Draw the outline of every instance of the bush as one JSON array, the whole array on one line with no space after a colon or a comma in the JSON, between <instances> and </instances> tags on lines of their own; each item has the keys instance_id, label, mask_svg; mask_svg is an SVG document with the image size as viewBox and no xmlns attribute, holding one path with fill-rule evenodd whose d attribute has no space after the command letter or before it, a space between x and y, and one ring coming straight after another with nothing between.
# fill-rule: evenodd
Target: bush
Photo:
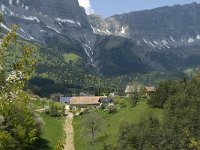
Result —
<instances>
[{"instance_id":1,"label":"bush","mask_svg":"<svg viewBox=\"0 0 200 150\"><path fill-rule=\"evenodd\" d=\"M87 109L83 109L83 111L81 111L79 115L82 116L88 114L90 111L88 108Z\"/></svg>"},{"instance_id":2,"label":"bush","mask_svg":"<svg viewBox=\"0 0 200 150\"><path fill-rule=\"evenodd\" d=\"M102 110L106 108L106 104L101 104L100 108L102 109Z\"/></svg>"},{"instance_id":3,"label":"bush","mask_svg":"<svg viewBox=\"0 0 200 150\"><path fill-rule=\"evenodd\" d=\"M15 141L11 135L9 133L4 131L0 131L0 149L3 150L9 150L13 149L14 150L15 148Z\"/></svg>"},{"instance_id":4,"label":"bush","mask_svg":"<svg viewBox=\"0 0 200 150\"><path fill-rule=\"evenodd\" d=\"M104 144L103 149L104 150L115 150L115 148L110 144Z\"/></svg>"},{"instance_id":5,"label":"bush","mask_svg":"<svg viewBox=\"0 0 200 150\"><path fill-rule=\"evenodd\" d=\"M114 102L115 105L118 105L119 104L121 100L119 96L116 96Z\"/></svg>"},{"instance_id":6,"label":"bush","mask_svg":"<svg viewBox=\"0 0 200 150\"><path fill-rule=\"evenodd\" d=\"M132 107L135 107L139 101L139 97L138 93L136 93L130 97L132 103Z\"/></svg>"},{"instance_id":7,"label":"bush","mask_svg":"<svg viewBox=\"0 0 200 150\"><path fill-rule=\"evenodd\" d=\"M74 116L77 112L76 110L75 110L70 110L71 114L72 112Z\"/></svg>"},{"instance_id":8,"label":"bush","mask_svg":"<svg viewBox=\"0 0 200 150\"><path fill-rule=\"evenodd\" d=\"M87 114L91 111L89 109L84 109L83 114Z\"/></svg>"},{"instance_id":9,"label":"bush","mask_svg":"<svg viewBox=\"0 0 200 150\"><path fill-rule=\"evenodd\" d=\"M64 149L65 141L61 140L60 142L59 140L55 148L57 150L63 150Z\"/></svg>"},{"instance_id":10,"label":"bush","mask_svg":"<svg viewBox=\"0 0 200 150\"><path fill-rule=\"evenodd\" d=\"M4 129L5 128L3 124L5 121L4 117L1 115L0 116L0 129Z\"/></svg>"},{"instance_id":11,"label":"bush","mask_svg":"<svg viewBox=\"0 0 200 150\"><path fill-rule=\"evenodd\" d=\"M37 135L38 137L41 136L43 127L44 127L45 123L43 119L39 114L35 113L34 115L34 119L36 123L35 126L35 127L37 130Z\"/></svg>"},{"instance_id":12,"label":"bush","mask_svg":"<svg viewBox=\"0 0 200 150\"><path fill-rule=\"evenodd\" d=\"M117 112L117 107L115 105L112 105L108 106L108 111L109 113L113 113Z\"/></svg>"},{"instance_id":13,"label":"bush","mask_svg":"<svg viewBox=\"0 0 200 150\"><path fill-rule=\"evenodd\" d=\"M64 116L65 114L65 106L64 105L57 102L52 102L51 101L50 106L45 106L45 113L53 117L60 116Z\"/></svg>"},{"instance_id":14,"label":"bush","mask_svg":"<svg viewBox=\"0 0 200 150\"><path fill-rule=\"evenodd\" d=\"M19 103L15 102L14 104L10 104L9 107L5 107L4 111L2 113L4 117L4 120L1 119L1 127L5 127L1 132L1 137L0 135L1 140L0 141L4 141L2 142L7 143L10 142L6 140L14 141L15 150L16 149L26 149L36 141L40 137L42 132L41 131L44 124L42 119L33 111L31 111L28 107L27 109L27 105L23 103ZM1 142L0 147L3 145ZM10 146L12 146L12 143L10 143ZM3 121L3 125L2 123Z\"/></svg>"}]
</instances>

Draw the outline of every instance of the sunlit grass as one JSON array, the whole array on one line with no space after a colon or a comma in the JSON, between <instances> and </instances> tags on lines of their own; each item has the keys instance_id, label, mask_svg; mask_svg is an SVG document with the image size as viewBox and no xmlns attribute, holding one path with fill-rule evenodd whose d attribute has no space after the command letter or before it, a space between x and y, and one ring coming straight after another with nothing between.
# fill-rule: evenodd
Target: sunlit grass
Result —
<instances>
[{"instance_id":1,"label":"sunlit grass","mask_svg":"<svg viewBox=\"0 0 200 150\"><path fill-rule=\"evenodd\" d=\"M123 108L120 108L117 113L112 114L108 114L108 112L106 111L99 111L100 114L105 118L106 122L105 128L104 126L101 136L100 134L96 145L94 149L97 150L102 150L105 143L106 144L116 145L117 141L117 137L119 129L120 126L122 122L136 122L143 118L146 118L149 114L153 114L160 118L161 120L162 114L162 110L160 109L155 109L149 108L145 100L140 101L138 105L135 107L131 107L131 105L130 101L126 100L125 99L125 103L127 106ZM82 128L81 126L81 122L82 118L80 117L75 117L73 122L75 133L75 148L78 150L86 150L90 149L89 145L81 133Z\"/></svg>"}]
</instances>

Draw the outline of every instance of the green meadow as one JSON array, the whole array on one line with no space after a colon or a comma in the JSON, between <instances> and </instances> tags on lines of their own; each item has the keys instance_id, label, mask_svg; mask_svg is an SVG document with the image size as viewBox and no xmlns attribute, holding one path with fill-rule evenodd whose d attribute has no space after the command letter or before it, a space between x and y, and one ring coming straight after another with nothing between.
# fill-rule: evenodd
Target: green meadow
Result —
<instances>
[{"instance_id":1,"label":"green meadow","mask_svg":"<svg viewBox=\"0 0 200 150\"><path fill-rule=\"evenodd\" d=\"M42 131L42 135L40 139L38 140L37 140L32 149L35 150L35 149L40 150L54 150L57 145L59 141L61 141L65 139L65 133L64 129L65 117L52 117L43 113L39 113L40 117L41 116L45 123L44 127ZM38 109L42 108L45 103L45 102L40 100L36 100L32 102L35 108Z\"/></svg>"},{"instance_id":2,"label":"green meadow","mask_svg":"<svg viewBox=\"0 0 200 150\"><path fill-rule=\"evenodd\" d=\"M149 114L152 114L156 116L161 119L162 119L162 110L160 109L155 109L149 108L149 107L146 100L142 100L138 103L136 107L131 107L131 102L127 99L126 98L125 103L126 107L120 108L116 113L110 114L106 111L102 110L97 111L102 115L106 122L100 135L98 135L98 139L93 149L98 150L102 150L104 145L111 145L115 146L117 142L117 137L120 125L124 122L131 122L135 123L139 121L140 119L148 117ZM81 124L82 118L81 116L76 116L74 119L73 124L75 132L75 138L74 136L75 142L75 148L78 150L88 150L91 148L90 147L86 139L82 133L81 134L82 130Z\"/></svg>"}]
</instances>

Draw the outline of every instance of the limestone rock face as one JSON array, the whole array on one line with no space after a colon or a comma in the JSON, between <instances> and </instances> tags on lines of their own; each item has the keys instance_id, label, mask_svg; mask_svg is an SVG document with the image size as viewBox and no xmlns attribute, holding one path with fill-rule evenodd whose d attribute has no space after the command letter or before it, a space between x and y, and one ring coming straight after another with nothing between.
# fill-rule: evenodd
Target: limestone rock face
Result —
<instances>
[{"instance_id":1,"label":"limestone rock face","mask_svg":"<svg viewBox=\"0 0 200 150\"><path fill-rule=\"evenodd\" d=\"M94 69L98 74L110 76L115 75L120 75L132 73L143 73L151 71L160 71L173 70L199 66L200 62L200 14L200 4L195 3L184 5L176 5L172 7L163 7L150 10L139 11L116 15L105 18L95 15L86 15L84 8L79 6L78 0L0 0L0 9L4 15L4 21L0 24L4 31L9 30L9 25L14 24L19 25L18 34L21 38L34 42L43 44L58 51L58 53L73 52L84 58L84 65Z\"/></svg>"},{"instance_id":2,"label":"limestone rock face","mask_svg":"<svg viewBox=\"0 0 200 150\"><path fill-rule=\"evenodd\" d=\"M85 12L84 8L79 6L78 0L0 0L0 8L4 15L4 22L0 25L6 30L8 30L10 24L16 24L20 27L18 31L18 35L27 40L49 44L49 39L56 38L57 40L57 44L62 43L59 45L67 43L68 39L71 39L70 44L74 46L69 47L73 47L78 43L82 48L82 50L85 54L88 60L89 64L93 64L92 54L94 53L92 52L96 38L96 36L91 28L90 24L88 20L88 17Z\"/></svg>"},{"instance_id":3,"label":"limestone rock face","mask_svg":"<svg viewBox=\"0 0 200 150\"><path fill-rule=\"evenodd\" d=\"M193 4L181 5L176 5L172 7L166 6L168 7L163 7L150 10L147 10L116 15L106 18L101 17L96 15L90 15L89 20L92 26L95 33L103 35L112 35L125 37L130 39L135 40L142 45L146 44L153 48L157 48L161 49L174 47L181 46L191 45L191 44L200 40L200 18L197 16L200 16L200 4L192 3Z\"/></svg>"}]
</instances>

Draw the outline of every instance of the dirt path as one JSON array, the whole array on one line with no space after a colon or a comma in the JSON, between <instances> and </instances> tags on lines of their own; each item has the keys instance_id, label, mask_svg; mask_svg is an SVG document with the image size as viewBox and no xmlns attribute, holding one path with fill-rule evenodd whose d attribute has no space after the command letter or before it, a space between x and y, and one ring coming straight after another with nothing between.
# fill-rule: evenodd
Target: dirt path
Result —
<instances>
[{"instance_id":1,"label":"dirt path","mask_svg":"<svg viewBox=\"0 0 200 150\"><path fill-rule=\"evenodd\" d=\"M74 131L72 123L73 119L73 114L69 112L66 112L67 116L66 115L65 126L66 138L66 142L64 148L64 150L75 150L74 143Z\"/></svg>"}]
</instances>

